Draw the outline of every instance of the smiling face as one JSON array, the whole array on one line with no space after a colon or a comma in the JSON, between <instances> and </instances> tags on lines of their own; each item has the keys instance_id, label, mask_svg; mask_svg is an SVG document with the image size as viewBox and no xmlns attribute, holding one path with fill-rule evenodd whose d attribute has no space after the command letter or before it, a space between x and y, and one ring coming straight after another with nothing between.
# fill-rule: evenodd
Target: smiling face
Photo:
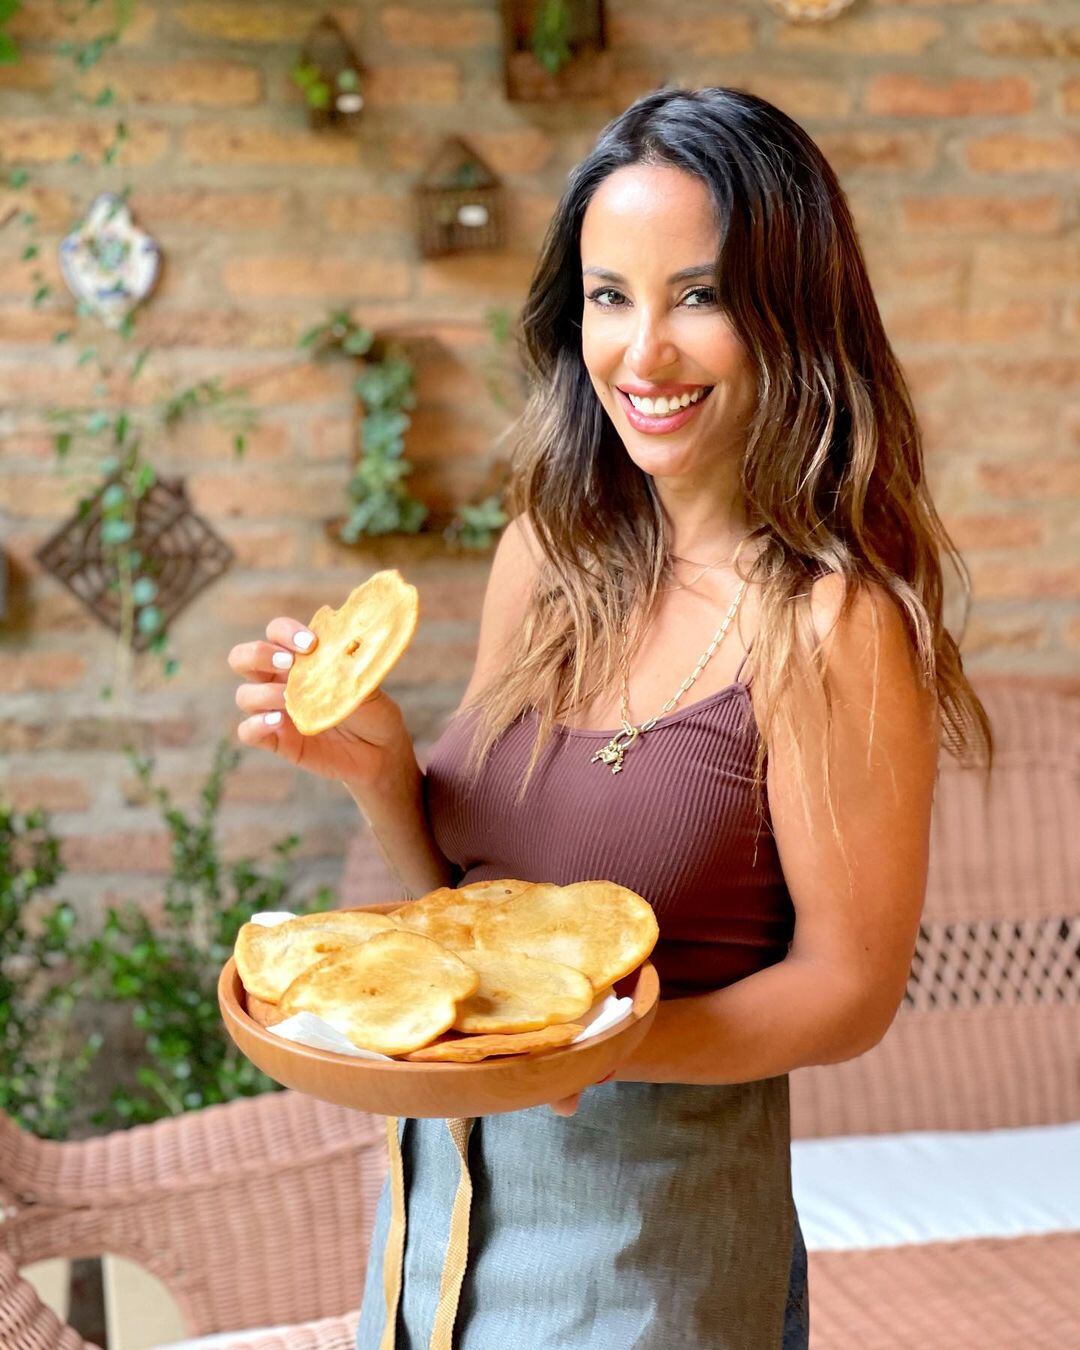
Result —
<instances>
[{"instance_id":1,"label":"smiling face","mask_svg":"<svg viewBox=\"0 0 1080 1350\"><path fill-rule=\"evenodd\" d=\"M582 356L593 386L635 465L671 492L714 490L725 494L741 454L747 423L756 401L756 379L748 352L718 304L713 280L720 239L711 198L703 181L674 167L637 164L616 170L597 189L583 217L580 245L583 276ZM628 394L654 396L654 401L634 404ZM657 406L655 396L667 396L670 402ZM687 406L672 409L671 398Z\"/></svg>"}]
</instances>

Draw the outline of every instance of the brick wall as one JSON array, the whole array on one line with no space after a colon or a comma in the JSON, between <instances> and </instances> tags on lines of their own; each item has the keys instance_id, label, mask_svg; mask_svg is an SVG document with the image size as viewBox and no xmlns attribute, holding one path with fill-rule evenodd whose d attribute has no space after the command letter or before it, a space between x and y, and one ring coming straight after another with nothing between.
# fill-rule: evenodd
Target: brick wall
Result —
<instances>
[{"instance_id":1,"label":"brick wall","mask_svg":"<svg viewBox=\"0 0 1080 1350\"><path fill-rule=\"evenodd\" d=\"M391 684L422 743L456 702L470 666L487 559L449 558L429 540L351 551L329 541L321 522L342 511L352 420L346 367L301 364L295 339L333 305L353 304L363 322L409 336L421 397L407 445L419 494L441 506L476 495L488 471L491 445L506 420L484 390L488 306L518 308L545 224L567 174L609 116L659 82L740 84L778 103L809 128L839 171L852 200L882 311L917 395L936 500L973 573L976 601L964 647L969 671L1076 672L1080 635L1077 613L1078 417L1065 398L1078 375L1076 207L1066 188L1080 166L1078 30L1055 4L865 0L827 26L792 27L757 0L610 0L610 30L617 71L608 99L585 105L531 108L504 101L496 0L418 0L337 7L366 65L367 112L358 137L312 134L287 72L320 4L258 0L138 0L135 23L101 66L75 79L56 46L67 35L51 0L26 0L13 29L24 50L19 65L0 72L0 145L5 166L25 165L47 241L53 245L95 191L131 181L136 218L165 248L164 278L138 329L157 345L141 398L205 375L250 383L261 419L243 463L233 461L226 435L192 424L155 452L159 468L186 474L194 501L236 550L239 562L173 625L182 670L167 683L152 659L141 664L132 695L108 706L96 694L112 660L112 638L31 561L34 548L72 508L76 483L57 472L43 415L53 401L90 386L68 349L51 346L63 305L34 310L17 230L0 230L0 519L15 575L12 616L0 633L0 744L17 801L49 806L66 841L70 893L92 914L119 896L150 897L167 851L155 813L142 801L118 746L130 735L157 754L163 778L189 799L217 739L237 722L225 652L282 611L304 618L379 565L400 565L421 589L424 624ZM356 814L341 792L249 751L231 786L224 827L231 852L260 851L288 828L301 831L304 885L337 880ZM509 195L508 247L499 255L426 262L416 256L408 191L443 133L465 134L504 179ZM69 165L74 150L93 159L108 142L116 113L73 101L72 87L91 98L106 82L115 89L131 134L116 170ZM364 841L355 844L352 895L383 885ZM0 220L13 198L0 188Z\"/></svg>"}]
</instances>

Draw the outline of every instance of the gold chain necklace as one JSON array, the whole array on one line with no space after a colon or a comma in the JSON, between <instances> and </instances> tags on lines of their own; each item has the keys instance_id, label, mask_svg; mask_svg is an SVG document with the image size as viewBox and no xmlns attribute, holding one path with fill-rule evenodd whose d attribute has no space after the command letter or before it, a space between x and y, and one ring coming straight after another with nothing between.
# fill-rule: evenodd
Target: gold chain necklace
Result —
<instances>
[{"instance_id":1,"label":"gold chain necklace","mask_svg":"<svg viewBox=\"0 0 1080 1350\"><path fill-rule=\"evenodd\" d=\"M668 714L695 682L721 642L741 602L747 583L743 580L722 623L692 672L657 714L635 727L630 720L628 678L625 635L622 642L621 669L622 679L621 728L612 739L592 756L590 762L600 762L611 766L612 775L622 771L624 755L638 737L653 728L660 718Z\"/></svg>"}]
</instances>

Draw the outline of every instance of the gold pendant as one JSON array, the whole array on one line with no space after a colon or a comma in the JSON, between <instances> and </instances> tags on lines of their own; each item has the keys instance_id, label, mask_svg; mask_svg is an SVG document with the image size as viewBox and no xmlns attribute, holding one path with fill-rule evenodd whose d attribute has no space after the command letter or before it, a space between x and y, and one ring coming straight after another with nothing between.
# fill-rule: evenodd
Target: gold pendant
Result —
<instances>
[{"instance_id":1,"label":"gold pendant","mask_svg":"<svg viewBox=\"0 0 1080 1350\"><path fill-rule=\"evenodd\" d=\"M608 743L594 754L589 762L600 762L610 765L612 774L616 774L622 771L624 754L637 737L639 733L638 727L624 726Z\"/></svg>"}]
</instances>

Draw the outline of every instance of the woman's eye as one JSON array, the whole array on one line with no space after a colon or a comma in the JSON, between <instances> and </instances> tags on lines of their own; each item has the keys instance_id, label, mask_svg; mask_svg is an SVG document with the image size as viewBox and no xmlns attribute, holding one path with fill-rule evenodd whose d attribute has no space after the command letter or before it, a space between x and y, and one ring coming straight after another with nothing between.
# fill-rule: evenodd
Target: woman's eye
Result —
<instances>
[{"instance_id":1,"label":"woman's eye","mask_svg":"<svg viewBox=\"0 0 1080 1350\"><path fill-rule=\"evenodd\" d=\"M593 292L587 298L599 307L608 309L622 307L621 304L612 303L602 300L602 296L622 296L615 288L606 287ZM687 307L696 308L715 302L716 292L712 287L693 287L683 298L685 302L691 296L704 294L708 299L691 304Z\"/></svg>"}]
</instances>

